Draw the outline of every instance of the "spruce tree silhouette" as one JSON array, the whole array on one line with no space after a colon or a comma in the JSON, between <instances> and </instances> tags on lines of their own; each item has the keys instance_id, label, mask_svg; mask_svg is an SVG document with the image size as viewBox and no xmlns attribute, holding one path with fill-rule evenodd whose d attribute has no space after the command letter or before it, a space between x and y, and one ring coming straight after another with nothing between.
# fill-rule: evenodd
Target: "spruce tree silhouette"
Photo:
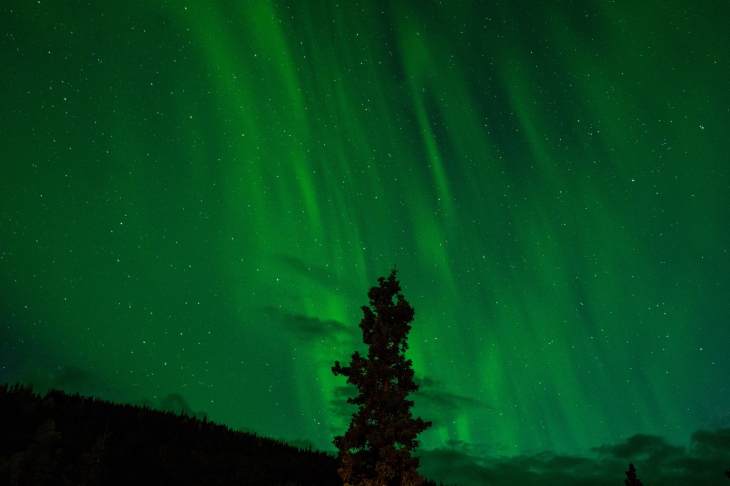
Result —
<instances>
[{"instance_id":1,"label":"spruce tree silhouette","mask_svg":"<svg viewBox=\"0 0 730 486\"><path fill-rule=\"evenodd\" d=\"M368 354L365 358L358 352L353 353L350 365L342 367L337 360L332 368L333 374L347 376L347 382L357 387L358 395L346 401L358 407L344 436L336 436L333 442L339 451L340 466L337 472L347 486L421 486L425 480L417 473L419 460L410 456L412 452L418 445L417 435L432 425L430 421L412 417L410 410L414 402L405 397L418 389L413 379L412 360L404 358L407 347L407 337L415 311L400 292L401 288L394 268L387 279L383 277L378 278L379 285L370 289L368 293L370 307L362 306L363 317L360 323L364 343L368 346Z\"/></svg>"},{"instance_id":2,"label":"spruce tree silhouette","mask_svg":"<svg viewBox=\"0 0 730 486\"><path fill-rule=\"evenodd\" d=\"M642 482L638 478L636 474L636 470L633 464L631 462L627 471L626 470L626 475L625 486L642 486Z\"/></svg>"}]
</instances>

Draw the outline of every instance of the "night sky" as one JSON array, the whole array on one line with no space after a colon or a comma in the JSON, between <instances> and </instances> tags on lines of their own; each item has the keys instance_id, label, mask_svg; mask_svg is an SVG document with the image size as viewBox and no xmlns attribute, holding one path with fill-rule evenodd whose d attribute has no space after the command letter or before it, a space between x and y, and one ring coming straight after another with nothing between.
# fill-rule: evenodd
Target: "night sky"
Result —
<instances>
[{"instance_id":1,"label":"night sky","mask_svg":"<svg viewBox=\"0 0 730 486\"><path fill-rule=\"evenodd\" d=\"M4 0L0 14L0 382L20 381L124 402L187 409L236 428L333 451L332 436L344 433L352 409L342 404L350 389L329 368L361 346L358 325L369 288L396 264L405 296L416 310L409 350L420 385L414 412L435 425L422 434L423 471L438 476L444 463L464 463L463 484L481 484L494 458L533 457L543 450L558 457L619 455L634 434L693 455L692 433L730 426L730 33L727 1L511 1L507 2L161 1L93 2Z\"/></svg>"}]
</instances>

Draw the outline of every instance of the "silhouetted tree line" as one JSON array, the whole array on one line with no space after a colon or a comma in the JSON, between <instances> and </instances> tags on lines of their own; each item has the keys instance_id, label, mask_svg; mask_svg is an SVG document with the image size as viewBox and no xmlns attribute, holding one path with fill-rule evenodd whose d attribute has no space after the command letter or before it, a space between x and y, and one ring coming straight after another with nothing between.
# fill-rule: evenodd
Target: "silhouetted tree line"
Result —
<instances>
[{"instance_id":1,"label":"silhouetted tree line","mask_svg":"<svg viewBox=\"0 0 730 486\"><path fill-rule=\"evenodd\" d=\"M77 485L81 486L147 484L190 485L296 485L341 486L335 457L323 452L296 448L283 442L232 430L227 427L196 418L137 406L118 404L53 390L42 396L21 385L0 385L0 484L24 486L57 485Z\"/></svg>"}]
</instances>

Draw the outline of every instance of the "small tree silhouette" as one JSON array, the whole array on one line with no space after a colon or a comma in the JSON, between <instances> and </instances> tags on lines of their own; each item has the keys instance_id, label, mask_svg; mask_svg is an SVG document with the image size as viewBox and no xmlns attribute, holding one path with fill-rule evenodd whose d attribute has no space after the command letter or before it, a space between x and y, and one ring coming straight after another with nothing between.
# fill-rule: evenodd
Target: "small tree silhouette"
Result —
<instances>
[{"instance_id":1,"label":"small tree silhouette","mask_svg":"<svg viewBox=\"0 0 730 486\"><path fill-rule=\"evenodd\" d=\"M626 486L642 486L642 482L638 479L634 465L631 462L628 469L625 474L626 474L626 478L625 483Z\"/></svg>"},{"instance_id":2,"label":"small tree silhouette","mask_svg":"<svg viewBox=\"0 0 730 486\"><path fill-rule=\"evenodd\" d=\"M339 451L340 467L337 472L346 485L357 486L421 486L425 480L417 473L419 459L411 457L411 453L418 445L417 435L430 426L431 422L412 417L410 410L414 402L405 397L418 389L413 379L412 360L404 358L407 347L407 337L415 311L400 292L400 285L394 268L387 279L383 277L378 278L379 286L370 288L368 295L371 307L362 306L363 317L360 323L364 343L368 346L367 359L358 352L353 353L350 365L343 367L337 360L332 368L333 374L347 376L347 382L358 388L357 396L346 401L359 406L344 436L336 436L333 442Z\"/></svg>"}]
</instances>

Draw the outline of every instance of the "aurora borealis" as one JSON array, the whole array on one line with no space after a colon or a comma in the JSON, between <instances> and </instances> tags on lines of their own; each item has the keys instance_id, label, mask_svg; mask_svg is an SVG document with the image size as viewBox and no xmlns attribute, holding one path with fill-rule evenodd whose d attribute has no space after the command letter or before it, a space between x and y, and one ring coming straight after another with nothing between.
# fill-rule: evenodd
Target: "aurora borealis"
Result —
<instances>
[{"instance_id":1,"label":"aurora borealis","mask_svg":"<svg viewBox=\"0 0 730 486\"><path fill-rule=\"evenodd\" d=\"M683 445L694 431L730 425L730 141L729 4L711 1L315 2L222 1L100 2L10 0L0 4L0 141L0 382L26 381L129 403L161 403L173 393L216 422L333 451L332 437L346 428L343 381L329 370L335 359L345 360L358 344L357 324L370 287L396 264L404 293L416 312L408 350L422 388L416 398L415 413L435 424L420 436L425 450L462 445L483 454L508 457L546 451L577 455L643 432Z\"/></svg>"}]
</instances>

